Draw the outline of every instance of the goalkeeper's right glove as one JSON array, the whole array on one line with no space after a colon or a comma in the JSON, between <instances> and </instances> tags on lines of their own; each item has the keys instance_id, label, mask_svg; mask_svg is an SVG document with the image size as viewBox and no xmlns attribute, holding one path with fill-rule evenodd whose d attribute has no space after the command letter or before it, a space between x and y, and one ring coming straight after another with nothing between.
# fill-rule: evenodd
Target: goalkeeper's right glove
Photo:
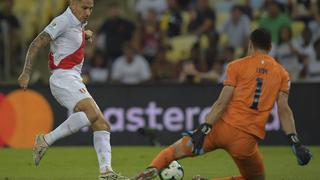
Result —
<instances>
[{"instance_id":1,"label":"goalkeeper's right glove","mask_svg":"<svg viewBox=\"0 0 320 180\"><path fill-rule=\"evenodd\" d=\"M295 155L297 159L299 165L303 166L308 164L312 157L311 151L309 149L302 145L298 138L296 134L288 134L287 136L290 144L291 144L293 152Z\"/></svg>"},{"instance_id":2,"label":"goalkeeper's right glove","mask_svg":"<svg viewBox=\"0 0 320 180\"><path fill-rule=\"evenodd\" d=\"M204 153L203 143L204 143L205 136L211 131L212 127L213 126L207 123L204 123L200 125L196 130L192 132L188 131L183 133L184 137L186 135L191 137L191 140L190 140L193 145L192 153L196 155L199 155Z\"/></svg>"}]
</instances>

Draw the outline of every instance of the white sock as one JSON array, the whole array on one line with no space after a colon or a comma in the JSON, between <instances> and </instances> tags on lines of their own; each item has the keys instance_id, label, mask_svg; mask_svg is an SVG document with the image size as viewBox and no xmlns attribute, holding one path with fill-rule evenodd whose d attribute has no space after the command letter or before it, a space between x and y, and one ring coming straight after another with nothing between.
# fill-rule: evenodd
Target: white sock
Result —
<instances>
[{"instance_id":1,"label":"white sock","mask_svg":"<svg viewBox=\"0 0 320 180\"><path fill-rule=\"evenodd\" d=\"M94 147L96 151L97 155L101 174L105 173L108 171L112 171L111 162L111 154L110 137L110 133L107 131L95 131L94 134Z\"/></svg>"},{"instance_id":2,"label":"white sock","mask_svg":"<svg viewBox=\"0 0 320 180\"><path fill-rule=\"evenodd\" d=\"M49 133L44 136L45 140L49 146L50 145L51 145L57 140L70 135L77 132L78 130L91 124L89 120L84 112L78 112L71 115L71 116L55 129Z\"/></svg>"}]
</instances>

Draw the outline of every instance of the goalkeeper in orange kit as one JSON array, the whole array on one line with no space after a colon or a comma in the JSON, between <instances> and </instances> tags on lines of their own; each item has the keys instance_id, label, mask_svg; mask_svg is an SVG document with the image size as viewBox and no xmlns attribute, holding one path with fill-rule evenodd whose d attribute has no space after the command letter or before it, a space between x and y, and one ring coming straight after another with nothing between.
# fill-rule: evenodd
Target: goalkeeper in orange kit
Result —
<instances>
[{"instance_id":1,"label":"goalkeeper in orange kit","mask_svg":"<svg viewBox=\"0 0 320 180\"><path fill-rule=\"evenodd\" d=\"M278 107L278 111L282 126L285 133L296 157L299 165L304 165L308 164L312 156L310 151L306 147L302 145L298 138L295 126L293 114L288 104L288 100L290 84L288 72L274 59L267 54L271 48L271 36L269 32L261 28L252 32L250 36L249 51L249 55L241 59L231 62L227 68L227 77L224 82L224 86L219 97L212 107L206 118L206 122L202 124L194 131L185 133L185 136L170 146L160 152L153 160L150 166L132 179L137 180L145 180L152 179L157 176L159 171L166 167L174 160L195 156L210 152L219 149L224 149L231 156L238 167L241 175L224 178L212 179L211 180L265 180L265 170L261 154L259 151L257 141L264 138L265 134L265 126L270 112L276 101ZM207 180L207 179L196 175L192 180Z\"/></svg>"}]
</instances>

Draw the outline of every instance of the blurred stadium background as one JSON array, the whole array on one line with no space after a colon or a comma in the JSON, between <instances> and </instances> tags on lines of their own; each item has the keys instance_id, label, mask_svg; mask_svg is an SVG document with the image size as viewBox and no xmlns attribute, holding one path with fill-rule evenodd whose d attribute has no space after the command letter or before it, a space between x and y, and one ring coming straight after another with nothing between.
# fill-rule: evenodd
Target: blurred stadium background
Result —
<instances>
[{"instance_id":1,"label":"blurred stadium background","mask_svg":"<svg viewBox=\"0 0 320 180\"><path fill-rule=\"evenodd\" d=\"M307 145L315 145L314 149L319 155L320 136L318 132L320 115L319 107L320 93L320 0L121 0L95 0L95 6L87 28L93 30L95 36L92 44L87 43L83 73L83 79L106 117L111 121L113 132L111 143L115 145L141 145L156 146L169 144L179 137L182 131L192 129L202 122L211 105L217 97L221 88L221 83L225 77L224 71L226 64L245 55L250 32L257 27L264 27L270 30L273 36L273 48L270 53L289 71L292 82L290 104L295 114L297 127L301 138ZM63 12L68 5L67 0L0 0L0 158L8 152L13 156L19 151L5 151L1 148L32 148L34 135L40 132L45 133L53 129L68 117L69 113L55 101L50 92L48 84L49 73L47 62L49 47L40 52L33 69L30 89L25 92L18 89L17 78L23 66L24 59L28 46L38 33L56 16ZM286 139L281 130L275 106L266 128L268 133L263 145L286 145ZM90 129L85 128L76 134L57 142L57 146L74 145L92 145L92 134ZM121 64L123 60L132 57L132 66ZM4 177L5 169L0 169L0 179ZM131 69L130 75L127 68Z\"/></svg>"}]
</instances>

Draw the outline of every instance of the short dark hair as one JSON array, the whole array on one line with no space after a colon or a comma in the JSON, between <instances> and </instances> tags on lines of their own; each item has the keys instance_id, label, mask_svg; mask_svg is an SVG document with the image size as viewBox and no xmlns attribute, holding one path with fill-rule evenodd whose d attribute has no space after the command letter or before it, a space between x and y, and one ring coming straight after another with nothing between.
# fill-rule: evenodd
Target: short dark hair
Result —
<instances>
[{"instance_id":1,"label":"short dark hair","mask_svg":"<svg viewBox=\"0 0 320 180\"><path fill-rule=\"evenodd\" d=\"M260 49L265 50L269 50L271 49L271 45L272 39L270 32L264 28L258 28L251 33L250 38L251 41L254 47Z\"/></svg>"}]
</instances>

